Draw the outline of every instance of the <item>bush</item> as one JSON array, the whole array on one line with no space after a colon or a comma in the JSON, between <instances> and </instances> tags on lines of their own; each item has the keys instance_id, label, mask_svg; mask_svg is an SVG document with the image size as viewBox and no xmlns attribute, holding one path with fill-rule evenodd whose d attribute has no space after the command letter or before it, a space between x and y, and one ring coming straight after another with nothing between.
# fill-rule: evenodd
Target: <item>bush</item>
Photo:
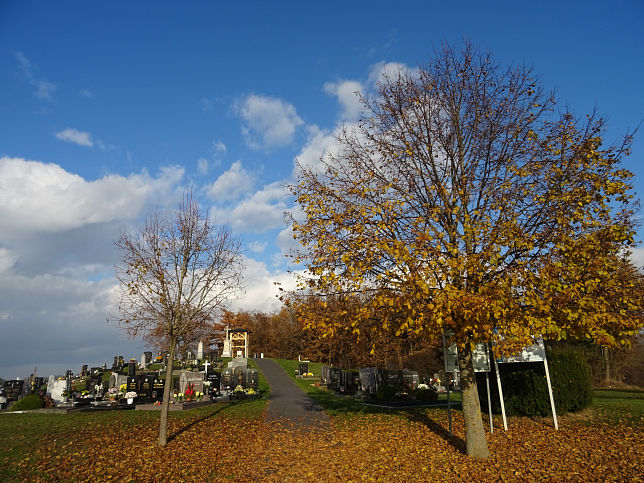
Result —
<instances>
[{"instance_id":1,"label":"bush","mask_svg":"<svg viewBox=\"0 0 644 483\"><path fill-rule=\"evenodd\" d=\"M437 401L438 399L438 394L434 390L430 389L417 389L413 394L414 399L419 402L427 403Z\"/></svg>"},{"instance_id":2,"label":"bush","mask_svg":"<svg viewBox=\"0 0 644 483\"><path fill-rule=\"evenodd\" d=\"M393 400L396 394L399 390L395 386L387 385L383 385L378 387L376 395L376 399L380 401L386 401Z\"/></svg>"},{"instance_id":3,"label":"bush","mask_svg":"<svg viewBox=\"0 0 644 483\"><path fill-rule=\"evenodd\" d=\"M592 402L592 384L591 373L582 353L570 347L547 348L547 355L555 406L558 413L580 410L589 407ZM508 415L543 416L552 414L543 363L510 363L499 365L506 412ZM490 394L492 401L492 412L501 413L495 374L493 366L490 375ZM487 411L487 398L484 373L477 373L477 383L482 410Z\"/></svg>"},{"instance_id":4,"label":"bush","mask_svg":"<svg viewBox=\"0 0 644 483\"><path fill-rule=\"evenodd\" d=\"M10 410L13 411L39 409L44 407L44 401L40 395L36 394L31 394L19 400L11 406Z\"/></svg>"}]
</instances>

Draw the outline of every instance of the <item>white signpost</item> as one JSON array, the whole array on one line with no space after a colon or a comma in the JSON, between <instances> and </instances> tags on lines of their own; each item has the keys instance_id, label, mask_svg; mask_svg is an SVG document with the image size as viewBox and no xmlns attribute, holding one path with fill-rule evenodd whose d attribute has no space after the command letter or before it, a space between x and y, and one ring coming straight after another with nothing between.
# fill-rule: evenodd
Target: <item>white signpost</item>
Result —
<instances>
[{"instance_id":1,"label":"white signpost","mask_svg":"<svg viewBox=\"0 0 644 483\"><path fill-rule=\"evenodd\" d=\"M500 377L498 369L498 363L536 362L544 362L545 372L552 412L555 429L558 429L558 422L554 400L552 389L551 382L544 344L542 338L538 338L534 345L524 348L520 354L515 355L495 361L495 366L497 377L497 382L501 406L504 425L505 430L507 431L507 422L503 397Z\"/></svg>"}]
</instances>

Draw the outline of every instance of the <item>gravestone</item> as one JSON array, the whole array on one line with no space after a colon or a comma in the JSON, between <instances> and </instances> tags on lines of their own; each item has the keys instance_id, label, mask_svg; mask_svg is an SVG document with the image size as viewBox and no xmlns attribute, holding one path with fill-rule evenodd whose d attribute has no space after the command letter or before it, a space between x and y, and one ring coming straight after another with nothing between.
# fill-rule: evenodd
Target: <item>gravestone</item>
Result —
<instances>
[{"instance_id":1,"label":"gravestone","mask_svg":"<svg viewBox=\"0 0 644 483\"><path fill-rule=\"evenodd\" d=\"M140 364L141 368L145 370L148 366L148 363L147 363L145 354L143 354L141 355Z\"/></svg>"},{"instance_id":2,"label":"gravestone","mask_svg":"<svg viewBox=\"0 0 644 483\"><path fill-rule=\"evenodd\" d=\"M7 380L4 387L5 395L8 401L16 401L22 397L25 384L25 381L17 379L18 380Z\"/></svg>"},{"instance_id":3,"label":"gravestone","mask_svg":"<svg viewBox=\"0 0 644 483\"><path fill-rule=\"evenodd\" d=\"M308 373L309 372L308 367L308 363L299 363L298 366L298 374L300 375L304 375Z\"/></svg>"},{"instance_id":4,"label":"gravestone","mask_svg":"<svg viewBox=\"0 0 644 483\"><path fill-rule=\"evenodd\" d=\"M238 386L245 387L246 381L246 379L245 368L241 367L242 366L238 366L234 368L233 379L233 386L236 387Z\"/></svg>"},{"instance_id":5,"label":"gravestone","mask_svg":"<svg viewBox=\"0 0 644 483\"><path fill-rule=\"evenodd\" d=\"M141 374L138 376L137 395L143 398L151 398L153 390L154 382L157 374L147 374Z\"/></svg>"},{"instance_id":6,"label":"gravestone","mask_svg":"<svg viewBox=\"0 0 644 483\"><path fill-rule=\"evenodd\" d=\"M342 371L337 368L330 368L328 376L328 381L327 386L329 389L338 390L340 386L341 379L341 375Z\"/></svg>"},{"instance_id":7,"label":"gravestone","mask_svg":"<svg viewBox=\"0 0 644 483\"><path fill-rule=\"evenodd\" d=\"M328 384L329 380L329 375L331 367L325 365L321 367L320 383L323 384Z\"/></svg>"},{"instance_id":8,"label":"gravestone","mask_svg":"<svg viewBox=\"0 0 644 483\"><path fill-rule=\"evenodd\" d=\"M132 377L136 376L136 362L134 359L130 359L129 363L128 364L128 377Z\"/></svg>"},{"instance_id":9,"label":"gravestone","mask_svg":"<svg viewBox=\"0 0 644 483\"><path fill-rule=\"evenodd\" d=\"M204 357L203 351L204 352L203 342L201 339L198 344L197 353L196 358L199 360L203 359Z\"/></svg>"},{"instance_id":10,"label":"gravestone","mask_svg":"<svg viewBox=\"0 0 644 483\"><path fill-rule=\"evenodd\" d=\"M143 354L145 358L145 363L146 367L152 363L152 352L150 351L145 351Z\"/></svg>"},{"instance_id":11,"label":"gravestone","mask_svg":"<svg viewBox=\"0 0 644 483\"><path fill-rule=\"evenodd\" d=\"M341 371L340 377L340 381L338 391L343 394L355 394L358 388L360 380L359 372L355 371Z\"/></svg>"},{"instance_id":12,"label":"gravestone","mask_svg":"<svg viewBox=\"0 0 644 483\"><path fill-rule=\"evenodd\" d=\"M120 374L116 373L118 372L113 372L110 376L110 378L108 384L108 388L111 389L116 387L117 391L122 384L127 384L128 380L128 376Z\"/></svg>"},{"instance_id":13,"label":"gravestone","mask_svg":"<svg viewBox=\"0 0 644 483\"><path fill-rule=\"evenodd\" d=\"M136 376L129 376L127 377L126 390L128 392L137 392L138 386L138 377Z\"/></svg>"},{"instance_id":14,"label":"gravestone","mask_svg":"<svg viewBox=\"0 0 644 483\"><path fill-rule=\"evenodd\" d=\"M256 392L258 389L258 372L256 369L252 368L247 370L246 379L246 388L255 390Z\"/></svg>"},{"instance_id":15,"label":"gravestone","mask_svg":"<svg viewBox=\"0 0 644 483\"><path fill-rule=\"evenodd\" d=\"M377 368L373 367L368 367L364 368L359 368L359 376L360 384L365 395L370 396L375 396L377 391L378 386L377 381Z\"/></svg>"},{"instance_id":16,"label":"gravestone","mask_svg":"<svg viewBox=\"0 0 644 483\"><path fill-rule=\"evenodd\" d=\"M189 385L192 385L195 392L199 392L203 393L204 373L200 372L191 372L183 371L180 376L180 392L185 394L185 392Z\"/></svg>"},{"instance_id":17,"label":"gravestone","mask_svg":"<svg viewBox=\"0 0 644 483\"><path fill-rule=\"evenodd\" d=\"M229 367L225 369L224 370L221 375L221 389L227 390L234 389L233 382L233 369Z\"/></svg>"},{"instance_id":18,"label":"gravestone","mask_svg":"<svg viewBox=\"0 0 644 483\"><path fill-rule=\"evenodd\" d=\"M221 374L218 372L212 372L207 374L207 381L211 384L209 389L211 394L219 395L220 391L221 381ZM206 393L206 391L203 392Z\"/></svg>"},{"instance_id":19,"label":"gravestone","mask_svg":"<svg viewBox=\"0 0 644 483\"><path fill-rule=\"evenodd\" d=\"M153 382L153 387L151 397L156 400L161 401L163 398L164 387L165 383L165 379L163 379L156 375Z\"/></svg>"},{"instance_id":20,"label":"gravestone","mask_svg":"<svg viewBox=\"0 0 644 483\"><path fill-rule=\"evenodd\" d=\"M402 376L405 387L410 389L414 389L418 387L420 381L418 371L402 370Z\"/></svg>"},{"instance_id":21,"label":"gravestone","mask_svg":"<svg viewBox=\"0 0 644 483\"><path fill-rule=\"evenodd\" d=\"M228 367L233 369L233 370L238 367L245 369L248 367L248 359L244 357L237 357L228 363Z\"/></svg>"},{"instance_id":22,"label":"gravestone","mask_svg":"<svg viewBox=\"0 0 644 483\"><path fill-rule=\"evenodd\" d=\"M82 367L80 375L81 377L85 377L88 373L88 365L82 365Z\"/></svg>"},{"instance_id":23,"label":"gravestone","mask_svg":"<svg viewBox=\"0 0 644 483\"><path fill-rule=\"evenodd\" d=\"M59 379L52 375L49 379L47 386L47 395L49 395L55 403L59 404L65 401L65 399L62 395L65 390L66 392L67 382L65 379Z\"/></svg>"}]
</instances>

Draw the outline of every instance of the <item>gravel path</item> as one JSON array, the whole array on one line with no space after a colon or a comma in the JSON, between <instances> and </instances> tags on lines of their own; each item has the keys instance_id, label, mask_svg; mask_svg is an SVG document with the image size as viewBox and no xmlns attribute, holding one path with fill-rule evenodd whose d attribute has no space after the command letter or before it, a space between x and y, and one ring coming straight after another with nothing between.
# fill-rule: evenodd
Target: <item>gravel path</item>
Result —
<instances>
[{"instance_id":1,"label":"gravel path","mask_svg":"<svg viewBox=\"0 0 644 483\"><path fill-rule=\"evenodd\" d=\"M258 359L253 360L263 374L271 388L268 407L266 413L266 420L270 422L275 421L288 421L298 428L315 427L323 429L330 427L330 419L326 412L316 403L299 387L294 382L275 361L268 359Z\"/></svg>"}]
</instances>

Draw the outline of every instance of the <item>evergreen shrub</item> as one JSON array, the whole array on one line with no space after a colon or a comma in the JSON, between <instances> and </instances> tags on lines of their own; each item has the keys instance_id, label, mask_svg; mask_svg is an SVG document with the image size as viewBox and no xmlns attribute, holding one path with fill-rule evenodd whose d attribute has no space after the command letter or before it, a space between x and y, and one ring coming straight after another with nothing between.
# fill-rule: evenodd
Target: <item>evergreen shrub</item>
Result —
<instances>
[{"instance_id":1,"label":"evergreen shrub","mask_svg":"<svg viewBox=\"0 0 644 483\"><path fill-rule=\"evenodd\" d=\"M10 409L12 411L19 411L24 410L39 409L44 407L44 401L42 397L38 394L31 394L19 400L12 405Z\"/></svg>"},{"instance_id":2,"label":"evergreen shrub","mask_svg":"<svg viewBox=\"0 0 644 483\"><path fill-rule=\"evenodd\" d=\"M560 413L583 410L592 404L592 380L589 367L581 352L573 348L565 346L561 347L547 348L547 356L556 410ZM544 365L538 361L531 363L516 363L498 364L502 384L506 413L510 415L537 416L546 416L551 414L551 410ZM490 394L492 402L492 412L499 414L501 410L496 381L496 376L493 365L490 374ZM484 373L477 373L477 383L482 410L487 411L487 397Z\"/></svg>"}]
</instances>

